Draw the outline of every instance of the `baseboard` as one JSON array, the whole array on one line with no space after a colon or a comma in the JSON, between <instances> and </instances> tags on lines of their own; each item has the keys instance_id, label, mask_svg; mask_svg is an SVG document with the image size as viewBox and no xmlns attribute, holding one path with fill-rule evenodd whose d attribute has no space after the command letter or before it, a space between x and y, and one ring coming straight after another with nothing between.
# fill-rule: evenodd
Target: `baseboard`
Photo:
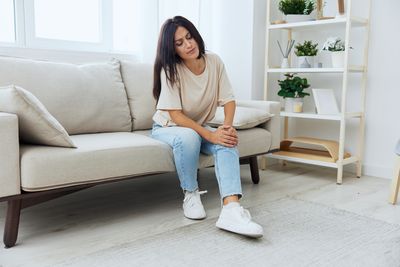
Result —
<instances>
[{"instance_id":1,"label":"baseboard","mask_svg":"<svg viewBox=\"0 0 400 267\"><path fill-rule=\"evenodd\" d=\"M392 179L393 171L393 167L391 168L389 168L385 166L368 164L363 164L362 174L367 176L371 176L383 178L388 179Z\"/></svg>"}]
</instances>

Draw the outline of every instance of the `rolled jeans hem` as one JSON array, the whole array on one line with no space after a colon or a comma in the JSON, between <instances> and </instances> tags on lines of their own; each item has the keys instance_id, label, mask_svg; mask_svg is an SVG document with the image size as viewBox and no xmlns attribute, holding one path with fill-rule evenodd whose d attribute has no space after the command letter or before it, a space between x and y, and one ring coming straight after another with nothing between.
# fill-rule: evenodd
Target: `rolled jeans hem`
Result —
<instances>
[{"instance_id":1,"label":"rolled jeans hem","mask_svg":"<svg viewBox=\"0 0 400 267\"><path fill-rule=\"evenodd\" d=\"M243 196L244 195L240 192L241 193L237 192L234 192L236 193L230 193L221 195L221 200L222 200L227 197L232 196L233 196L237 195L240 200Z\"/></svg>"}]
</instances>

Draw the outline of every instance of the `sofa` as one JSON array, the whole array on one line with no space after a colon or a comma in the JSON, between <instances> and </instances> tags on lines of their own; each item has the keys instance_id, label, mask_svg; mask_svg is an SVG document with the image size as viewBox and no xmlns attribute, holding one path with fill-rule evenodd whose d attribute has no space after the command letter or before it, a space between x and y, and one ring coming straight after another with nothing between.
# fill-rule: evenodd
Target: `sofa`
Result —
<instances>
[{"instance_id":1,"label":"sofa","mask_svg":"<svg viewBox=\"0 0 400 267\"><path fill-rule=\"evenodd\" d=\"M129 61L114 59L109 61L78 65L74 64L0 56L0 94L5 87L10 92L25 92L25 97L34 97L38 107L51 118L46 120L41 113L33 118L35 110L26 109L24 101L18 112L14 104L0 95L0 202L7 201L7 210L4 233L4 243L6 248L16 245L21 210L52 199L100 184L156 174L175 171L172 150L168 145L153 139L149 136L152 125L152 117L155 110L155 101L152 96L152 66ZM256 110L270 115L267 120L260 123L256 121L249 127L238 127L240 160L241 164L250 164L252 182L259 183L257 156L279 149L280 127L280 106L278 102L267 101L237 100L237 107L245 110L242 115L247 115L247 110ZM47 127L49 121L61 129L56 136L48 137L41 127ZM214 165L212 156L200 155L199 168L210 167ZM63 145L68 138L70 145Z\"/></svg>"}]
</instances>

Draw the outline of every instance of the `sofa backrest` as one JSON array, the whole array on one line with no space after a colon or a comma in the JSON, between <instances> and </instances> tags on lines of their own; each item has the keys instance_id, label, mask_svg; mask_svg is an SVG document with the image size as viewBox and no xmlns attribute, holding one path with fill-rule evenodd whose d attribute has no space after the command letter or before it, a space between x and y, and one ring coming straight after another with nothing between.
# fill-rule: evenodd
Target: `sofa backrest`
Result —
<instances>
[{"instance_id":1,"label":"sofa backrest","mask_svg":"<svg viewBox=\"0 0 400 267\"><path fill-rule=\"evenodd\" d=\"M120 71L120 63L117 59L104 63L96 63L80 65L4 57L0 57L0 86L5 86L12 84L20 86L34 94L70 134L105 132L132 131L132 120L125 90Z\"/></svg>"},{"instance_id":2,"label":"sofa backrest","mask_svg":"<svg viewBox=\"0 0 400 267\"><path fill-rule=\"evenodd\" d=\"M153 77L153 66L148 64L142 64L129 61L121 61L121 71L122 77L127 93L133 121L133 130L141 130L150 129L153 123L152 118L155 112L156 102L152 95Z\"/></svg>"}]
</instances>

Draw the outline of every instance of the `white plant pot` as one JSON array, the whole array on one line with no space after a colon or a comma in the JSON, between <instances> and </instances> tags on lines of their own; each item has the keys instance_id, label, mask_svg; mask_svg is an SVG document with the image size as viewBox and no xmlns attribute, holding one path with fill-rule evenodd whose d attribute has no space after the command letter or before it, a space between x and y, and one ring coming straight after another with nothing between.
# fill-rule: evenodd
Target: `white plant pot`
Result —
<instances>
[{"instance_id":1,"label":"white plant pot","mask_svg":"<svg viewBox=\"0 0 400 267\"><path fill-rule=\"evenodd\" d=\"M301 68L313 68L314 66L314 60L315 56L302 56L298 57L298 67Z\"/></svg>"},{"instance_id":2,"label":"white plant pot","mask_svg":"<svg viewBox=\"0 0 400 267\"><path fill-rule=\"evenodd\" d=\"M309 15L296 15L298 14L294 15L295 14L291 15L290 14L286 15L286 21L287 23L300 22L309 21L313 20L311 16Z\"/></svg>"},{"instance_id":3,"label":"white plant pot","mask_svg":"<svg viewBox=\"0 0 400 267\"><path fill-rule=\"evenodd\" d=\"M332 67L335 68L343 68L344 66L344 61L345 51L337 51L335 52L331 52L332 63Z\"/></svg>"},{"instance_id":4,"label":"white plant pot","mask_svg":"<svg viewBox=\"0 0 400 267\"><path fill-rule=\"evenodd\" d=\"M303 104L304 98L285 98L284 101L285 108L284 106L285 112L302 112L303 110Z\"/></svg>"}]
</instances>

